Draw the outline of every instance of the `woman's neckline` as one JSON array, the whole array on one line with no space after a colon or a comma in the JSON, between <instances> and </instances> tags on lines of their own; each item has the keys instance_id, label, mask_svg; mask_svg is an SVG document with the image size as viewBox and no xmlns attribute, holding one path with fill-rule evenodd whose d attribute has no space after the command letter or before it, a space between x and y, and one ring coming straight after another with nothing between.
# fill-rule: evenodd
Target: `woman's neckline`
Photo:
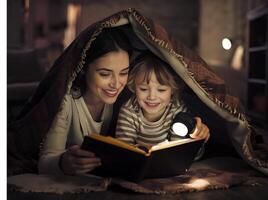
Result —
<instances>
[{"instance_id":1,"label":"woman's neckline","mask_svg":"<svg viewBox=\"0 0 268 200\"><path fill-rule=\"evenodd\" d=\"M102 120L102 115L105 107L105 103L99 102L101 103L93 103L87 102L87 99L83 96L81 97L85 104L89 112L89 113L94 121L97 122L101 122Z\"/></svg>"}]
</instances>

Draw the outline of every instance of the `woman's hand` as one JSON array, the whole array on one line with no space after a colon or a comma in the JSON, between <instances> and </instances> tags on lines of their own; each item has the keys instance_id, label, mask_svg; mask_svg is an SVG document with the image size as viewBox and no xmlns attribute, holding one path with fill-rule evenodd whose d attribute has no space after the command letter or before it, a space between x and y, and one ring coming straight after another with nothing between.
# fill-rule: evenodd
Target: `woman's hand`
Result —
<instances>
[{"instance_id":1,"label":"woman's hand","mask_svg":"<svg viewBox=\"0 0 268 200\"><path fill-rule=\"evenodd\" d=\"M205 142L207 142L210 136L209 128L204 124L202 122L200 117L195 117L197 124L196 122L196 127L193 133L191 134L190 135L191 138L196 138L205 139Z\"/></svg>"},{"instance_id":2,"label":"woman's hand","mask_svg":"<svg viewBox=\"0 0 268 200\"><path fill-rule=\"evenodd\" d=\"M78 174L83 174L91 171L97 167L101 165L101 160L94 155L94 153L90 152L80 149L80 146L76 145L75 145L73 146L72 146L64 153L63 154L59 164L60 164L61 168L65 174L73 175Z\"/></svg>"}]
</instances>

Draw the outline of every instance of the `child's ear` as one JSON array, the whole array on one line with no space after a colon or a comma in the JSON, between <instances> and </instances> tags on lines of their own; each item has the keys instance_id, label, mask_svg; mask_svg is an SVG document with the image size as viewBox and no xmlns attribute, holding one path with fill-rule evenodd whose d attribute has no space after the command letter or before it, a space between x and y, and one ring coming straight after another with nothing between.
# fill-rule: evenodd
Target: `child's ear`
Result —
<instances>
[{"instance_id":1,"label":"child's ear","mask_svg":"<svg viewBox=\"0 0 268 200\"><path fill-rule=\"evenodd\" d=\"M178 93L179 90L175 90L173 89L171 94L173 99L177 99L179 94Z\"/></svg>"},{"instance_id":2,"label":"child's ear","mask_svg":"<svg viewBox=\"0 0 268 200\"><path fill-rule=\"evenodd\" d=\"M136 94L136 87L132 87L128 85L128 89L134 94Z\"/></svg>"}]
</instances>

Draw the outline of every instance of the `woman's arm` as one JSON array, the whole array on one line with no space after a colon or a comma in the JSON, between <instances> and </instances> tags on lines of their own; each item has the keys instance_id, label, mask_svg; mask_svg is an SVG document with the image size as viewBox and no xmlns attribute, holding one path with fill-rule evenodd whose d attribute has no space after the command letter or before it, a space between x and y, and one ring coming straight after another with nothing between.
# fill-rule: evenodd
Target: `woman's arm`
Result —
<instances>
[{"instance_id":1,"label":"woman's arm","mask_svg":"<svg viewBox=\"0 0 268 200\"><path fill-rule=\"evenodd\" d=\"M44 145L42 149L40 151L40 156L38 164L39 173L44 174L61 174L62 172L59 166L59 161L61 156L66 150L66 145L68 134L70 127L72 114L71 109L71 104L70 99L71 97L66 95L63 101L61 110L59 111L54 119L52 124L45 138Z\"/></svg>"},{"instance_id":2,"label":"woman's arm","mask_svg":"<svg viewBox=\"0 0 268 200\"><path fill-rule=\"evenodd\" d=\"M93 153L87 151L81 150L79 145L73 145L66 149L67 140L69 131L71 124L72 113L71 96L66 96L64 100L62 108L55 118L51 127L48 133L44 144L44 148L42 149L41 154L38 165L39 169L39 173L48 174L83 174L88 172L101 165L100 159L96 157Z\"/></svg>"},{"instance_id":3,"label":"woman's arm","mask_svg":"<svg viewBox=\"0 0 268 200\"><path fill-rule=\"evenodd\" d=\"M63 154L66 150L66 143L71 122L71 103L69 98L71 98L69 96L65 96L63 102L61 110L58 113L54 119L50 128L45 138L43 147L40 151L40 157L38 163L38 169L39 173L44 174L58 174L62 173L62 172L59 166L59 162L61 154Z\"/></svg>"}]
</instances>

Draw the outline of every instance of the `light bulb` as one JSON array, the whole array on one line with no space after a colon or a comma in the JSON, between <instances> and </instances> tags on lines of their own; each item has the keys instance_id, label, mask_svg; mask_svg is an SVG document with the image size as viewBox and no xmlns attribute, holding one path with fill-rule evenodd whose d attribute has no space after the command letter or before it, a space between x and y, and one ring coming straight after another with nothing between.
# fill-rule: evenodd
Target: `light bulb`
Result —
<instances>
[{"instance_id":1,"label":"light bulb","mask_svg":"<svg viewBox=\"0 0 268 200\"><path fill-rule=\"evenodd\" d=\"M222 41L222 47L226 50L230 50L232 46L231 40L228 38L224 38Z\"/></svg>"}]
</instances>

